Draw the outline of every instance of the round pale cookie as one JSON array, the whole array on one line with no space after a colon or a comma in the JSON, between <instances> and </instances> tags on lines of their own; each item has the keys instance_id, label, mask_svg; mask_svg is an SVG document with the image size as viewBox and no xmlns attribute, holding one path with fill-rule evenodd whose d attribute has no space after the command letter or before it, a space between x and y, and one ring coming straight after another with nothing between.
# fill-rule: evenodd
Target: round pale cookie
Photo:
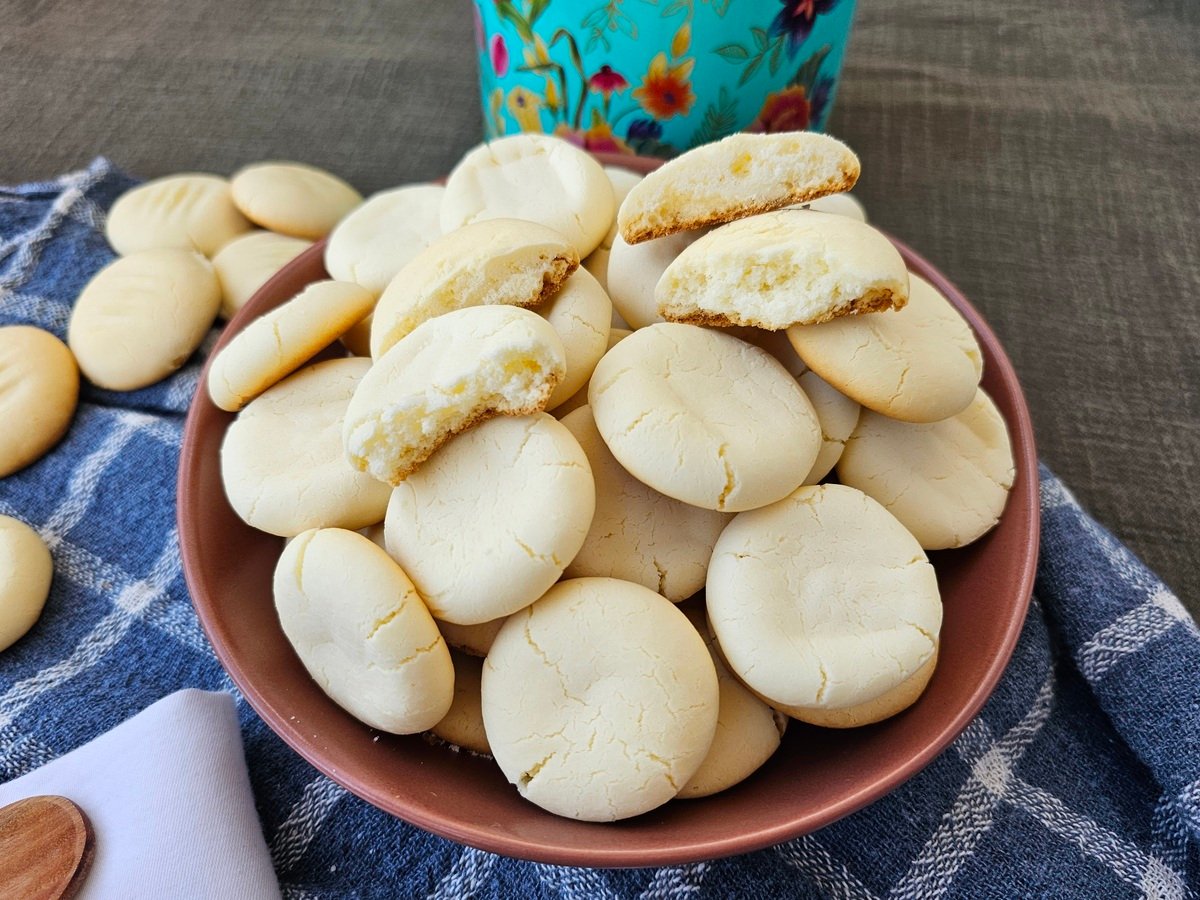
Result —
<instances>
[{"instance_id":1,"label":"round pale cookie","mask_svg":"<svg viewBox=\"0 0 1200 900\"><path fill-rule=\"evenodd\" d=\"M589 401L598 429L617 461L637 479L669 497L708 509L735 512L763 506L783 498L803 482L820 448L820 429L811 403L785 368L766 351L715 330L664 322L637 331L609 351L597 365L589 387Z\"/></svg>"},{"instance_id":2,"label":"round pale cookie","mask_svg":"<svg viewBox=\"0 0 1200 900\"><path fill-rule=\"evenodd\" d=\"M595 486L587 457L566 427L545 413L528 416L491 419L453 439L393 491L384 523L387 549L411 577L434 616L442 621L466 625L484 623L520 610L541 596L558 578L584 542L595 508Z\"/></svg>"},{"instance_id":3,"label":"round pale cookie","mask_svg":"<svg viewBox=\"0 0 1200 900\"><path fill-rule=\"evenodd\" d=\"M858 423L861 411L860 405L835 389L814 372L810 370L798 375L798 382L812 403L820 425L822 442L817 458L805 479L805 484L814 485L826 477L841 457L847 441Z\"/></svg>"},{"instance_id":4,"label":"round pale cookie","mask_svg":"<svg viewBox=\"0 0 1200 900\"><path fill-rule=\"evenodd\" d=\"M333 279L360 284L378 296L382 293L396 273L440 235L440 207L445 187L431 184L415 184L374 194L335 225L329 236L324 255L325 267Z\"/></svg>"},{"instance_id":5,"label":"round pale cookie","mask_svg":"<svg viewBox=\"0 0 1200 900\"><path fill-rule=\"evenodd\" d=\"M614 307L633 330L664 321L658 313L654 295L656 285L670 264L689 246L704 234L703 230L676 233L666 237L633 245L628 244L618 235L611 248L606 281L607 288Z\"/></svg>"},{"instance_id":6,"label":"round pale cookie","mask_svg":"<svg viewBox=\"0 0 1200 900\"><path fill-rule=\"evenodd\" d=\"M454 692L452 704L445 716L431 728L432 734L459 748L485 755L491 755L482 715L481 688L483 661L481 657L457 653L452 650L450 654L454 669Z\"/></svg>"},{"instance_id":7,"label":"round pale cookie","mask_svg":"<svg viewBox=\"0 0 1200 900\"><path fill-rule=\"evenodd\" d=\"M169 248L193 250L210 258L231 240L251 229L251 224L234 206L229 180L206 174L180 174L150 181L122 194L108 212L105 223L106 239L119 255L153 249Z\"/></svg>"},{"instance_id":8,"label":"round pale cookie","mask_svg":"<svg viewBox=\"0 0 1200 900\"><path fill-rule=\"evenodd\" d=\"M587 270L575 272L549 301L536 311L553 326L563 342L565 354L565 374L553 392L545 408L550 411L567 401L587 383L597 363L607 350L611 327L612 309L611 301L597 280Z\"/></svg>"},{"instance_id":9,"label":"round pale cookie","mask_svg":"<svg viewBox=\"0 0 1200 900\"><path fill-rule=\"evenodd\" d=\"M278 233L313 240L326 236L345 215L363 202L362 196L346 182L326 171L309 165L292 162L263 162L244 167L231 178L231 189L234 202L240 211L255 224Z\"/></svg>"},{"instance_id":10,"label":"round pale cookie","mask_svg":"<svg viewBox=\"0 0 1200 900\"><path fill-rule=\"evenodd\" d=\"M942 294L918 275L910 275L909 301L904 309L886 314L854 317L787 329L789 340L808 365L832 386L861 405L895 419L913 422L933 422L952 416L970 404L982 376L983 356L969 325Z\"/></svg>"},{"instance_id":11,"label":"round pale cookie","mask_svg":"<svg viewBox=\"0 0 1200 900\"><path fill-rule=\"evenodd\" d=\"M599 163L585 152L563 140L540 134L517 134L480 145L466 154L449 176L441 211L441 224L444 234L468 224L494 218L515 218L540 223L561 233L577 250L582 259L599 246L613 219L615 204L611 183Z\"/></svg>"},{"instance_id":12,"label":"round pale cookie","mask_svg":"<svg viewBox=\"0 0 1200 900\"><path fill-rule=\"evenodd\" d=\"M553 326L536 314L521 308L503 305L470 307L427 320L380 357L358 387L347 411L343 437L346 455L354 467L390 484L397 485L452 436L493 415L525 415L541 411L565 373L565 351Z\"/></svg>"},{"instance_id":13,"label":"round pale cookie","mask_svg":"<svg viewBox=\"0 0 1200 900\"><path fill-rule=\"evenodd\" d=\"M209 367L207 385L210 397L217 407L235 413L268 388L301 366L367 314L374 302L374 296L363 287L349 282L320 281L309 285L297 296L252 322L224 347Z\"/></svg>"},{"instance_id":14,"label":"round pale cookie","mask_svg":"<svg viewBox=\"0 0 1200 900\"><path fill-rule=\"evenodd\" d=\"M423 322L451 311L474 306L502 304L524 307L538 306L552 296L579 265L578 254L562 235L537 223L510 219L491 219L447 233L413 258L387 286L374 312L371 334L371 353L377 359Z\"/></svg>"},{"instance_id":15,"label":"round pale cookie","mask_svg":"<svg viewBox=\"0 0 1200 900\"><path fill-rule=\"evenodd\" d=\"M352 358L326 361L310 366L277 384L247 405L227 430L221 449L221 472L226 494L235 512L251 526L281 536L291 536L314 527L360 528L382 521L390 494L388 487L368 475L354 470L345 459L341 435L344 416L353 392L371 365L369 360Z\"/></svg>"},{"instance_id":16,"label":"round pale cookie","mask_svg":"<svg viewBox=\"0 0 1200 900\"><path fill-rule=\"evenodd\" d=\"M75 359L65 344L48 332L32 326L0 326L0 421L20 425L0 429L0 478L11 474L38 460L60 440L69 427L77 405L79 389L79 373Z\"/></svg>"},{"instance_id":17,"label":"round pale cookie","mask_svg":"<svg viewBox=\"0 0 1200 900\"><path fill-rule=\"evenodd\" d=\"M482 688L483 716L492 752L503 773L525 798L552 813L584 821L613 821L644 813L670 800L698 769L712 742L718 715L718 685L714 666L701 637L681 611L646 587L608 578L582 578L558 583L533 605L508 619L485 661Z\"/></svg>"},{"instance_id":18,"label":"round pale cookie","mask_svg":"<svg viewBox=\"0 0 1200 900\"><path fill-rule=\"evenodd\" d=\"M977 539L997 525L1015 478L1014 458L1006 424L990 397L979 388L968 408L951 418L928 424L902 423L865 410L838 464L839 481L862 490L887 508L927 550L961 547Z\"/></svg>"},{"instance_id":19,"label":"round pale cookie","mask_svg":"<svg viewBox=\"0 0 1200 900\"><path fill-rule=\"evenodd\" d=\"M865 207L855 197L848 193L836 193L816 199L805 205L812 211L841 215L849 217L864 223L868 221Z\"/></svg>"},{"instance_id":20,"label":"round pale cookie","mask_svg":"<svg viewBox=\"0 0 1200 900\"><path fill-rule=\"evenodd\" d=\"M843 216L792 209L786 209L737 221L709 232L680 253L664 273L654 289L657 312L666 320L711 325L749 325L770 330L904 307L909 296L908 274L901 255L884 235L868 225Z\"/></svg>"},{"instance_id":21,"label":"round pale cookie","mask_svg":"<svg viewBox=\"0 0 1200 900\"><path fill-rule=\"evenodd\" d=\"M480 657L485 657L504 623L506 617L501 617L496 619L473 625L460 625L436 619L439 629L449 646L465 654Z\"/></svg>"},{"instance_id":22,"label":"round pale cookie","mask_svg":"<svg viewBox=\"0 0 1200 900\"><path fill-rule=\"evenodd\" d=\"M442 720L451 706L454 693L454 669L449 652L430 615L404 572L385 552L360 534L335 527L304 531L285 547L274 572L274 598L282 629L312 678L330 698L368 726L397 735L426 731Z\"/></svg>"},{"instance_id":23,"label":"round pale cookie","mask_svg":"<svg viewBox=\"0 0 1200 900\"><path fill-rule=\"evenodd\" d=\"M606 576L640 584L678 603L704 587L708 561L718 537L731 516L701 508L664 496L627 473L612 455L596 427L590 406L583 406L560 420L573 435L587 456L595 480L596 504L591 526L583 545L564 572L567 577Z\"/></svg>"},{"instance_id":24,"label":"round pale cookie","mask_svg":"<svg viewBox=\"0 0 1200 900\"><path fill-rule=\"evenodd\" d=\"M677 232L730 221L849 190L855 184L861 168L857 157L843 143L812 131L769 134L738 134L692 149L651 172L627 195L618 212L618 225L623 238L631 244Z\"/></svg>"},{"instance_id":25,"label":"round pale cookie","mask_svg":"<svg viewBox=\"0 0 1200 900\"><path fill-rule=\"evenodd\" d=\"M590 382L590 377L571 397L553 409L553 414L561 420L568 414L588 403L588 389ZM618 342L633 333L631 330L611 326L605 352L612 349Z\"/></svg>"},{"instance_id":26,"label":"round pale cookie","mask_svg":"<svg viewBox=\"0 0 1200 900\"><path fill-rule=\"evenodd\" d=\"M230 320L266 282L288 263L311 246L311 242L266 231L257 231L231 241L212 259L221 287L222 295L220 316Z\"/></svg>"},{"instance_id":27,"label":"round pale cookie","mask_svg":"<svg viewBox=\"0 0 1200 900\"><path fill-rule=\"evenodd\" d=\"M717 726L712 744L699 769L680 790L678 797L685 799L705 797L727 789L747 778L761 767L778 748L787 726L787 717L773 709L742 684L729 670L721 656L716 641L699 610L686 610L689 619L704 640L715 667L719 685L719 706Z\"/></svg>"},{"instance_id":28,"label":"round pale cookie","mask_svg":"<svg viewBox=\"0 0 1200 900\"><path fill-rule=\"evenodd\" d=\"M48 596L53 574L53 563L48 549L38 534L25 523L12 517L0 515L0 652L4 651L27 633L40 616Z\"/></svg>"},{"instance_id":29,"label":"round pale cookie","mask_svg":"<svg viewBox=\"0 0 1200 900\"><path fill-rule=\"evenodd\" d=\"M864 704L895 688L922 668L934 655L943 612L935 573L917 542L892 515L860 491L840 485L803 486L778 503L737 516L722 533L711 559L705 591L709 621L732 672L775 708L843 709Z\"/></svg>"},{"instance_id":30,"label":"round pale cookie","mask_svg":"<svg viewBox=\"0 0 1200 900\"><path fill-rule=\"evenodd\" d=\"M160 249L135 252L116 260L96 274L80 293L70 317L67 342L84 375L97 386L119 391L135 390L153 384L180 368L199 346L215 320L221 304L221 290L215 271L209 261L193 250Z\"/></svg>"},{"instance_id":31,"label":"round pale cookie","mask_svg":"<svg viewBox=\"0 0 1200 900\"><path fill-rule=\"evenodd\" d=\"M611 249L618 232L614 215L608 231L603 238L600 245L583 261L583 265L600 283L607 292L607 274ZM614 192L615 208L619 207L628 193L641 179L641 175L619 167L605 166L604 171L608 177Z\"/></svg>"}]
</instances>

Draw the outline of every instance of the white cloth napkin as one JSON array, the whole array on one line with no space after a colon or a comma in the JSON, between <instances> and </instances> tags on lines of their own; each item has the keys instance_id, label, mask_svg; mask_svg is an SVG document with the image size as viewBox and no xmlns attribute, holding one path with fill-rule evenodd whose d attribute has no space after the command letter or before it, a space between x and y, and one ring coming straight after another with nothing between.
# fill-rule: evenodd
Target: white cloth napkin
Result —
<instances>
[{"instance_id":1,"label":"white cloth napkin","mask_svg":"<svg viewBox=\"0 0 1200 900\"><path fill-rule=\"evenodd\" d=\"M254 805L233 699L227 694L188 689L170 695L82 747L0 787L0 807L30 796L56 794L70 798L85 811L95 831L95 861L78 897L82 900L108 900L112 898L280 898L280 891Z\"/></svg>"}]
</instances>

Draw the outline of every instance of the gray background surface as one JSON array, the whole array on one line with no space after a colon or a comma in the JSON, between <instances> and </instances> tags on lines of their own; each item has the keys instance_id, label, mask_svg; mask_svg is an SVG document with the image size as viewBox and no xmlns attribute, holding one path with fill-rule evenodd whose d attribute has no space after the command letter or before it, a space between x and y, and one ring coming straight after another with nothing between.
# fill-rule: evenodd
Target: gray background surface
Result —
<instances>
[{"instance_id":1,"label":"gray background surface","mask_svg":"<svg viewBox=\"0 0 1200 900\"><path fill-rule=\"evenodd\" d=\"M1200 2L979 2L975 0L860 0L842 88L829 128L859 152L864 172L858 191L873 218L939 266L987 316L1014 360L1032 408L1040 453L1092 512L1155 568L1195 614L1200 612L1200 173ZM471 22L467 0L284 0L165 2L158 0L0 0L0 183L23 181L77 167L99 153L145 178L188 169L227 172L258 158L292 158L327 167L366 191L442 175L481 134Z\"/></svg>"}]
</instances>

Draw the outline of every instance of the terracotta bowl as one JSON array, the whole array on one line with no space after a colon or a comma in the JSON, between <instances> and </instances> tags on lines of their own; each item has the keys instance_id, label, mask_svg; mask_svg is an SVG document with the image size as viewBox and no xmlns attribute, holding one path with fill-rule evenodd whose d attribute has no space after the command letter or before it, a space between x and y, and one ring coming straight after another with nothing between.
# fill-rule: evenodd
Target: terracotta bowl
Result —
<instances>
[{"instance_id":1,"label":"terracotta bowl","mask_svg":"<svg viewBox=\"0 0 1200 900\"><path fill-rule=\"evenodd\" d=\"M945 609L939 665L926 693L910 710L880 724L850 731L824 730L792 722L780 749L764 768L736 788L705 800L671 802L655 811L615 824L587 824L556 817L523 800L490 760L452 752L415 736L382 735L357 721L327 698L309 677L281 631L273 606L271 580L283 541L242 524L226 501L219 472L219 448L232 416L213 406L202 387L193 402L186 426L178 484L178 513L184 568L197 614L218 658L253 708L279 736L319 770L368 802L423 829L472 846L515 857L579 866L644 866L674 864L751 851L819 829L883 796L922 769L962 731L991 693L1012 653L1031 598L1039 536L1037 464L1030 416L1011 363L985 320L933 266L897 242L911 270L922 275L949 297L975 329L985 356L984 384L1009 425L1019 474L1000 525L972 547L934 554ZM249 321L289 299L306 284L326 277L320 244L301 255L261 289L226 329L218 349ZM605 159L644 172L655 166L653 160Z\"/></svg>"}]
</instances>

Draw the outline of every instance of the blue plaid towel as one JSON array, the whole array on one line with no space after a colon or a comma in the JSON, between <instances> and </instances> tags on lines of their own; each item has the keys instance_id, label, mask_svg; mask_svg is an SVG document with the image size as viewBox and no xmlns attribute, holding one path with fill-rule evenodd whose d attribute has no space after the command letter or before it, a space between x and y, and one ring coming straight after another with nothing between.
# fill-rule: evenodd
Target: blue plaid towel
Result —
<instances>
[{"instance_id":1,"label":"blue plaid towel","mask_svg":"<svg viewBox=\"0 0 1200 900\"><path fill-rule=\"evenodd\" d=\"M1183 898L1200 893L1200 636L1190 616L1164 585L1082 510L1050 471L1041 471L1043 532L1036 596L1011 664L992 698L959 739L920 775L872 806L812 835L741 857L656 869L608 871L568 868L510 860L441 840L379 812L315 771L274 736L242 700L210 651L192 610L181 570L175 521L174 488L183 417L198 382L198 360L174 376L143 391L119 395L85 387L75 422L62 444L41 462L0 482L0 512L31 522L53 550L57 575L44 615L29 635L0 657L0 782L20 775L102 733L167 694L186 686L229 691L238 701L248 764L265 835L286 897L805 897L882 898L986 897ZM33 323L64 336L72 301L90 276L113 257L102 235L105 208L134 181L101 158L85 170L42 183L0 189L0 324Z\"/></svg>"}]
</instances>

